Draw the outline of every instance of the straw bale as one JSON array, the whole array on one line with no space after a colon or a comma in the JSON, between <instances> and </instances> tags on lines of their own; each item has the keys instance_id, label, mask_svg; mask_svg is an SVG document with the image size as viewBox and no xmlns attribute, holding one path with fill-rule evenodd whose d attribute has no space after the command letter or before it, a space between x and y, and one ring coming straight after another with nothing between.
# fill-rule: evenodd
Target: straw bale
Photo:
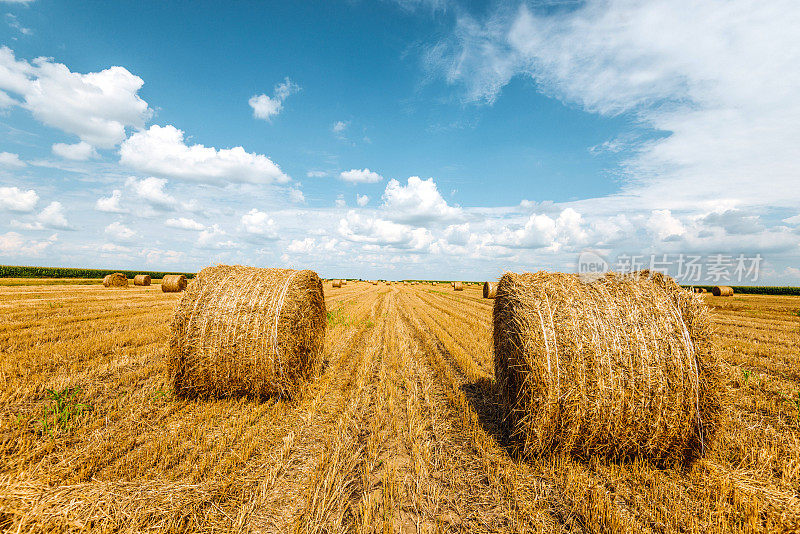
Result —
<instances>
[{"instance_id":1,"label":"straw bale","mask_svg":"<svg viewBox=\"0 0 800 534\"><path fill-rule=\"evenodd\" d=\"M105 287L118 288L128 287L128 280L123 273L113 273L105 276L103 280L103 284Z\"/></svg>"},{"instance_id":2,"label":"straw bale","mask_svg":"<svg viewBox=\"0 0 800 534\"><path fill-rule=\"evenodd\" d=\"M162 279L161 288L163 292L180 292L186 289L188 283L185 275L179 274L181 275L165 275Z\"/></svg>"},{"instance_id":3,"label":"straw bale","mask_svg":"<svg viewBox=\"0 0 800 534\"><path fill-rule=\"evenodd\" d=\"M342 287L342 281L340 280L333 280L332 283L332 287L334 288L338 288Z\"/></svg>"},{"instance_id":4,"label":"straw bale","mask_svg":"<svg viewBox=\"0 0 800 534\"><path fill-rule=\"evenodd\" d=\"M483 298L492 299L496 298L497 290L497 282L490 282L486 281L483 285Z\"/></svg>"},{"instance_id":5,"label":"straw bale","mask_svg":"<svg viewBox=\"0 0 800 534\"><path fill-rule=\"evenodd\" d=\"M326 322L326 312L322 283L315 272L307 270L271 269L237 266L218 265L202 269L177 305L173 318L169 357L169 367L175 391L184 396L216 397L243 396L258 398L270 396L292 396L303 382L320 369Z\"/></svg>"},{"instance_id":6,"label":"straw bale","mask_svg":"<svg viewBox=\"0 0 800 534\"><path fill-rule=\"evenodd\" d=\"M135 286L151 286L151 279L150 275L144 275L140 274L134 276L134 282L133 282Z\"/></svg>"},{"instance_id":7,"label":"straw bale","mask_svg":"<svg viewBox=\"0 0 800 534\"><path fill-rule=\"evenodd\" d=\"M459 281L460 282L453 282L453 287L454 291L463 291L463 283Z\"/></svg>"},{"instance_id":8,"label":"straw bale","mask_svg":"<svg viewBox=\"0 0 800 534\"><path fill-rule=\"evenodd\" d=\"M715 296L733 296L734 292L733 288L729 286L714 286L711 293Z\"/></svg>"},{"instance_id":9,"label":"straw bale","mask_svg":"<svg viewBox=\"0 0 800 534\"><path fill-rule=\"evenodd\" d=\"M698 297L681 289L671 278L642 271L635 276L610 273L589 281L572 274L550 273L506 273L500 280L494 305L494 356L495 372L507 432L524 456L531 458L544 454L570 454L587 459L596 456L618 459L640 457L666 463L687 463L705 452L718 426L720 407L718 361L712 347L709 311Z\"/></svg>"}]
</instances>

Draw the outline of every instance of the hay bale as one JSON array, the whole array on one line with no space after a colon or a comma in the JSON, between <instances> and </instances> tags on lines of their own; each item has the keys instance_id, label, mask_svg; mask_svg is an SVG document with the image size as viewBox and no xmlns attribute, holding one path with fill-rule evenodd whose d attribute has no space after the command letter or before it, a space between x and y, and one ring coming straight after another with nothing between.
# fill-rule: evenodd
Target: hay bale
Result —
<instances>
[{"instance_id":1,"label":"hay bale","mask_svg":"<svg viewBox=\"0 0 800 534\"><path fill-rule=\"evenodd\" d=\"M162 279L161 288L163 292L180 292L186 289L187 285L187 280L185 276L181 274L179 275L165 275Z\"/></svg>"},{"instance_id":2,"label":"hay bale","mask_svg":"<svg viewBox=\"0 0 800 534\"><path fill-rule=\"evenodd\" d=\"M711 293L715 296L733 296L734 292L733 288L729 286L714 286Z\"/></svg>"},{"instance_id":3,"label":"hay bale","mask_svg":"<svg viewBox=\"0 0 800 534\"><path fill-rule=\"evenodd\" d=\"M492 299L496 298L497 288L497 282L490 282L486 281L483 285L483 298L488 299Z\"/></svg>"},{"instance_id":4,"label":"hay bale","mask_svg":"<svg viewBox=\"0 0 800 534\"><path fill-rule=\"evenodd\" d=\"M127 287L128 285L128 280L123 273L113 273L105 276L103 280L103 285L106 287L116 288Z\"/></svg>"},{"instance_id":5,"label":"hay bale","mask_svg":"<svg viewBox=\"0 0 800 534\"><path fill-rule=\"evenodd\" d=\"M640 457L666 463L686 463L703 454L718 425L720 408L718 363L712 347L710 319L706 306L695 296L682 290L670 277L644 271L636 277L609 273L588 283L577 275L556 273L506 273L499 281L493 315L495 373L508 431L524 456L533 457L550 453L572 454L587 459L593 455L617 459Z\"/></svg>"},{"instance_id":6,"label":"hay bale","mask_svg":"<svg viewBox=\"0 0 800 534\"><path fill-rule=\"evenodd\" d=\"M461 282L455 282L454 281L453 286L454 291L463 291L463 283Z\"/></svg>"},{"instance_id":7,"label":"hay bale","mask_svg":"<svg viewBox=\"0 0 800 534\"><path fill-rule=\"evenodd\" d=\"M133 282L135 286L151 286L151 279L150 275L144 275L140 274L134 276L134 282Z\"/></svg>"},{"instance_id":8,"label":"hay bale","mask_svg":"<svg viewBox=\"0 0 800 534\"><path fill-rule=\"evenodd\" d=\"M302 382L320 368L326 321L326 312L322 283L315 272L307 270L269 269L238 266L217 265L203 269L180 300L174 313L169 352L169 369L175 391L184 396L218 397L235 396L263 397L278 395L292 396Z\"/></svg>"},{"instance_id":9,"label":"hay bale","mask_svg":"<svg viewBox=\"0 0 800 534\"><path fill-rule=\"evenodd\" d=\"M347 280L345 279L341 279L340 282L342 286L348 285L347 284Z\"/></svg>"},{"instance_id":10,"label":"hay bale","mask_svg":"<svg viewBox=\"0 0 800 534\"><path fill-rule=\"evenodd\" d=\"M338 288L342 287L342 281L340 280L333 280L332 283L332 287L334 288Z\"/></svg>"}]
</instances>

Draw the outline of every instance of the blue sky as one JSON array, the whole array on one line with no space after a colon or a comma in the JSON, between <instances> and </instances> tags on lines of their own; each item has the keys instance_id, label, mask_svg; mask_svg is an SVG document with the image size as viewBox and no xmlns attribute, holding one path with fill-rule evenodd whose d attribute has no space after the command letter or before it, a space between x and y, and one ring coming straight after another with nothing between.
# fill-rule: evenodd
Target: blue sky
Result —
<instances>
[{"instance_id":1,"label":"blue sky","mask_svg":"<svg viewBox=\"0 0 800 534\"><path fill-rule=\"evenodd\" d=\"M144 269L195 270L217 262L313 268L323 276L454 278L483 279L511 270L574 270L581 252L589 250L621 266L627 256L638 256L645 267L655 256L676 270L681 256L731 264L759 256L759 283L800 284L800 98L800 46L794 36L800 10L793 2L633 2L623 1L471 4L454 2L369 2L247 3L62 3L0 1L0 259L1 263Z\"/></svg>"}]
</instances>

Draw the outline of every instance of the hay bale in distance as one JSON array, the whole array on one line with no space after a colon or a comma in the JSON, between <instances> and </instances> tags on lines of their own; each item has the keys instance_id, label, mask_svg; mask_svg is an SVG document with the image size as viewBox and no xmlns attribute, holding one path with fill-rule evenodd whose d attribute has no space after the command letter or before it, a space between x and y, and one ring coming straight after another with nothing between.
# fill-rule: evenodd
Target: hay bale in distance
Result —
<instances>
[{"instance_id":1,"label":"hay bale in distance","mask_svg":"<svg viewBox=\"0 0 800 534\"><path fill-rule=\"evenodd\" d=\"M268 269L240 266L217 265L203 269L197 276L176 307L172 322L169 355L169 369L175 391L184 396L216 397L245 396L260 398L277 395L292 396L303 381L319 370L326 324L326 311L322 283L316 273L308 270Z\"/></svg>"},{"instance_id":2,"label":"hay bale in distance","mask_svg":"<svg viewBox=\"0 0 800 534\"><path fill-rule=\"evenodd\" d=\"M375 281L372 281L373 286L374 285L378 285L378 281L377 280L373 280Z\"/></svg>"},{"instance_id":3,"label":"hay bale in distance","mask_svg":"<svg viewBox=\"0 0 800 534\"><path fill-rule=\"evenodd\" d=\"M610 274L586 283L578 275L555 273L507 273L500 279L493 310L495 374L508 429L523 455L533 458L545 454L564 453L586 458L597 456L618 459L642 457L661 463L681 464L692 460L704 453L718 425L720 409L718 361L711 344L711 323L707 308L697 297L681 289L670 277L644 271L638 277Z\"/></svg>"},{"instance_id":4,"label":"hay bale in distance","mask_svg":"<svg viewBox=\"0 0 800 534\"><path fill-rule=\"evenodd\" d=\"M711 293L715 296L733 296L734 292L733 288L729 286L714 286Z\"/></svg>"},{"instance_id":5,"label":"hay bale in distance","mask_svg":"<svg viewBox=\"0 0 800 534\"><path fill-rule=\"evenodd\" d=\"M103 280L103 285L106 287L117 288L128 287L128 280L123 273L113 273L105 276Z\"/></svg>"},{"instance_id":6,"label":"hay bale in distance","mask_svg":"<svg viewBox=\"0 0 800 534\"><path fill-rule=\"evenodd\" d=\"M461 282L453 282L453 287L454 291L463 291L463 283Z\"/></svg>"},{"instance_id":7,"label":"hay bale in distance","mask_svg":"<svg viewBox=\"0 0 800 534\"><path fill-rule=\"evenodd\" d=\"M144 275L140 274L135 276L133 282L135 286L151 286L151 279L150 275Z\"/></svg>"},{"instance_id":8,"label":"hay bale in distance","mask_svg":"<svg viewBox=\"0 0 800 534\"><path fill-rule=\"evenodd\" d=\"M492 299L496 298L497 288L497 282L490 282L486 281L483 285L483 298L488 299Z\"/></svg>"},{"instance_id":9,"label":"hay bale in distance","mask_svg":"<svg viewBox=\"0 0 800 534\"><path fill-rule=\"evenodd\" d=\"M342 281L340 280L333 280L332 283L332 287L334 288L338 288L342 287Z\"/></svg>"},{"instance_id":10,"label":"hay bale in distance","mask_svg":"<svg viewBox=\"0 0 800 534\"><path fill-rule=\"evenodd\" d=\"M180 292L186 289L188 283L185 275L179 274L181 275L165 275L162 279L161 288L163 292Z\"/></svg>"}]
</instances>

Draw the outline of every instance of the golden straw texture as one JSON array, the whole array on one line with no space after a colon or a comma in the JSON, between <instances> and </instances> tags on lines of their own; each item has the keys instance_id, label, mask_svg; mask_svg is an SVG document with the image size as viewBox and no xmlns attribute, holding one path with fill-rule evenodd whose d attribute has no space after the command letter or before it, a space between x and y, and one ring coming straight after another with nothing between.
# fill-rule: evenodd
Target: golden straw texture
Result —
<instances>
[{"instance_id":1,"label":"golden straw texture","mask_svg":"<svg viewBox=\"0 0 800 534\"><path fill-rule=\"evenodd\" d=\"M483 283L483 298L492 299L496 298L497 290L497 282L487 282L489 281Z\"/></svg>"},{"instance_id":2,"label":"golden straw texture","mask_svg":"<svg viewBox=\"0 0 800 534\"><path fill-rule=\"evenodd\" d=\"M494 305L494 361L501 401L512 440L526 457L550 453L567 453L581 457L602 456L616 459L642 457L665 463L686 463L703 454L719 422L718 363L712 348L710 318L706 307L698 297L681 289L670 277L645 271L626 276L610 273L589 283L577 275L541 272L520 274L506 273L500 280Z\"/></svg>"},{"instance_id":3,"label":"golden straw texture","mask_svg":"<svg viewBox=\"0 0 800 534\"><path fill-rule=\"evenodd\" d=\"M453 289L456 291L463 291L463 283L459 281L453 283Z\"/></svg>"},{"instance_id":4,"label":"golden straw texture","mask_svg":"<svg viewBox=\"0 0 800 534\"><path fill-rule=\"evenodd\" d=\"M341 280L333 280L332 283L332 287L334 288L338 288L342 287L342 283Z\"/></svg>"},{"instance_id":5,"label":"golden straw texture","mask_svg":"<svg viewBox=\"0 0 800 534\"><path fill-rule=\"evenodd\" d=\"M120 288L128 286L128 280L123 273L114 273L113 274L109 274L104 277L103 284L105 287L109 287Z\"/></svg>"},{"instance_id":6,"label":"golden straw texture","mask_svg":"<svg viewBox=\"0 0 800 534\"><path fill-rule=\"evenodd\" d=\"M134 285L137 286L150 286L151 284L151 279L150 275L135 275L134 280Z\"/></svg>"},{"instance_id":7,"label":"golden straw texture","mask_svg":"<svg viewBox=\"0 0 800 534\"><path fill-rule=\"evenodd\" d=\"M326 325L326 312L322 284L316 273L306 270L272 269L219 265L203 269L195 278L177 305L173 318L169 360L170 372L176 392L186 396L216 397L235 396L263 397L277 395L291 396L301 381L308 378L319 369Z\"/></svg>"},{"instance_id":8,"label":"golden straw texture","mask_svg":"<svg viewBox=\"0 0 800 534\"><path fill-rule=\"evenodd\" d=\"M179 292L185 290L187 286L187 280L185 276L181 274L182 275L165 275L162 280L161 286L162 292Z\"/></svg>"},{"instance_id":9,"label":"golden straw texture","mask_svg":"<svg viewBox=\"0 0 800 534\"><path fill-rule=\"evenodd\" d=\"M712 294L715 296L733 296L734 292L733 288L729 286L715 286L712 290Z\"/></svg>"}]
</instances>

